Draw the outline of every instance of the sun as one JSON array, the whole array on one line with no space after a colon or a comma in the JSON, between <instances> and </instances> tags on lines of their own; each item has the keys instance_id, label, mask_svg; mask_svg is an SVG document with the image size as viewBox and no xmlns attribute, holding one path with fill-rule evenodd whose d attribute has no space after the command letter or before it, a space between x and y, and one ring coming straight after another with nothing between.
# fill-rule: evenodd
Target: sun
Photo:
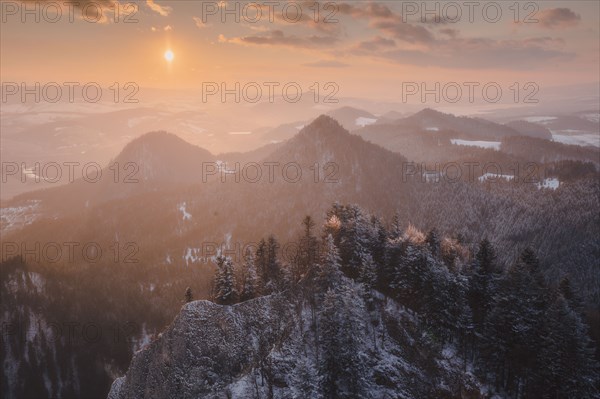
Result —
<instances>
[{"instance_id":1,"label":"sun","mask_svg":"<svg viewBox=\"0 0 600 399\"><path fill-rule=\"evenodd\" d=\"M166 61L170 63L171 62L173 61L175 57L174 53L170 50L168 50L164 53L164 57Z\"/></svg>"}]
</instances>

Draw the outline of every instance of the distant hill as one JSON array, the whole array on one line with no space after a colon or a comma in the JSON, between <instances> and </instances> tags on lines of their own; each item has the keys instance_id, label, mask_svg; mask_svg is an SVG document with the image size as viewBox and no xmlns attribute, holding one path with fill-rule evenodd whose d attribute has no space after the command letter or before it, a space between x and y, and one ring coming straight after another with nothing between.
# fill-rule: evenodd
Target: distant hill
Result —
<instances>
[{"instance_id":1,"label":"distant hill","mask_svg":"<svg viewBox=\"0 0 600 399\"><path fill-rule=\"evenodd\" d=\"M527 120L516 120L506 123L505 125L513 129L522 135L525 136L544 139L548 140L552 140L552 135L551 131L542 125L526 121Z\"/></svg>"}]
</instances>

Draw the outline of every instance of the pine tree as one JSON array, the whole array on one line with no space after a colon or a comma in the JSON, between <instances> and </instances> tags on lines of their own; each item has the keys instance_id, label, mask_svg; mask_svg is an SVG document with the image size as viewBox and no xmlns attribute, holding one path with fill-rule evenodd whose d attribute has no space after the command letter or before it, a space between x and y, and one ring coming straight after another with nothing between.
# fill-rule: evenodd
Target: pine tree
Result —
<instances>
[{"instance_id":1,"label":"pine tree","mask_svg":"<svg viewBox=\"0 0 600 399\"><path fill-rule=\"evenodd\" d=\"M322 308L320 315L320 356L319 373L321 377L321 390L325 398L335 398L339 397L338 379L341 372L339 364L337 360L338 349L340 345L339 340L339 329L342 327L339 319L339 304L338 295L332 289L328 289L324 296Z\"/></svg>"},{"instance_id":2,"label":"pine tree","mask_svg":"<svg viewBox=\"0 0 600 399\"><path fill-rule=\"evenodd\" d=\"M315 224L310 216L306 216L302 222L303 228L303 234L300 240L298 252L297 256L295 260L296 266L294 272L294 279L298 280L307 274L310 268L318 262L318 244L317 239L313 232L314 230Z\"/></svg>"},{"instance_id":3,"label":"pine tree","mask_svg":"<svg viewBox=\"0 0 600 399\"><path fill-rule=\"evenodd\" d=\"M401 259L402 259L406 247L402 238L402 234L397 238L388 238L385 243L385 256L383 265L379 268L378 275L378 285L380 290L387 295L392 295L392 290L395 283L397 283L396 279L399 271Z\"/></svg>"},{"instance_id":4,"label":"pine tree","mask_svg":"<svg viewBox=\"0 0 600 399\"><path fill-rule=\"evenodd\" d=\"M328 235L324 244L325 245L324 254L318 269L317 284L321 292L325 292L330 289L336 289L339 285L343 275L340 269L340 258L338 250L334 242L332 235Z\"/></svg>"},{"instance_id":5,"label":"pine tree","mask_svg":"<svg viewBox=\"0 0 600 399\"><path fill-rule=\"evenodd\" d=\"M261 239L258 244L256 251L255 258L255 262L257 271L258 279L258 292L261 294L265 294L265 287L269 279L267 270L268 256L267 245L265 240Z\"/></svg>"},{"instance_id":6,"label":"pine tree","mask_svg":"<svg viewBox=\"0 0 600 399\"><path fill-rule=\"evenodd\" d=\"M364 286L365 300L369 306L372 304L373 297L372 292L375 288L377 283L376 266L371 255L368 253L364 253L362 257L362 263L360 271L359 280Z\"/></svg>"},{"instance_id":7,"label":"pine tree","mask_svg":"<svg viewBox=\"0 0 600 399\"><path fill-rule=\"evenodd\" d=\"M537 384L532 384L530 391L532 396L555 398L598 398L599 367L593 356L593 345L588 336L585 325L580 318L569 306L565 298L559 294L551 305L546 313L541 331L541 348L536 372Z\"/></svg>"},{"instance_id":8,"label":"pine tree","mask_svg":"<svg viewBox=\"0 0 600 399\"><path fill-rule=\"evenodd\" d=\"M258 294L258 277L255 264L255 260L254 256L248 248L245 255L244 266L244 272L245 276L244 283L242 291L241 300L243 301L255 298Z\"/></svg>"},{"instance_id":9,"label":"pine tree","mask_svg":"<svg viewBox=\"0 0 600 399\"><path fill-rule=\"evenodd\" d=\"M186 291L185 292L185 302L188 303L193 301L193 296L192 291L190 287L187 287Z\"/></svg>"},{"instance_id":10,"label":"pine tree","mask_svg":"<svg viewBox=\"0 0 600 399\"><path fill-rule=\"evenodd\" d=\"M390 227L389 237L392 239L398 239L402 238L404 231L402 227L401 226L401 219L399 213L400 212L396 212L393 217L391 226Z\"/></svg>"},{"instance_id":11,"label":"pine tree","mask_svg":"<svg viewBox=\"0 0 600 399\"><path fill-rule=\"evenodd\" d=\"M488 275L492 275L492 273L496 272L496 254L494 249L490 241L485 237L479 244L478 251L476 255L476 259L480 268L481 268L484 274Z\"/></svg>"},{"instance_id":12,"label":"pine tree","mask_svg":"<svg viewBox=\"0 0 600 399\"><path fill-rule=\"evenodd\" d=\"M385 256L387 236L387 232L381 219L372 215L371 222L369 238L369 250L375 263L377 271L382 267L385 261Z\"/></svg>"},{"instance_id":13,"label":"pine tree","mask_svg":"<svg viewBox=\"0 0 600 399\"><path fill-rule=\"evenodd\" d=\"M291 386L292 396L293 399L306 399L304 398L318 399L322 398L319 387L319 375L317 370L309 358L305 357L299 358L291 377L292 382Z\"/></svg>"},{"instance_id":14,"label":"pine tree","mask_svg":"<svg viewBox=\"0 0 600 399\"><path fill-rule=\"evenodd\" d=\"M426 243L427 243L432 255L436 258L439 257L440 253L440 242L438 234L436 230L432 229L433 230L430 230L426 236Z\"/></svg>"},{"instance_id":15,"label":"pine tree","mask_svg":"<svg viewBox=\"0 0 600 399\"><path fill-rule=\"evenodd\" d=\"M342 369L341 382L341 398L357 398L365 396L365 380L368 373L365 366L365 360L366 354L361 352L361 348L364 347L366 325L365 324L366 314L365 309L365 305L362 298L365 296L361 286L347 280L345 280L340 293L342 304L342 311L343 317L341 321L340 336L338 340L340 344L338 351L338 360Z\"/></svg>"},{"instance_id":16,"label":"pine tree","mask_svg":"<svg viewBox=\"0 0 600 399\"><path fill-rule=\"evenodd\" d=\"M491 302L495 292L496 277L498 277L496 265L496 253L491 243L486 238L480 242L478 251L476 254L475 261L472 265L472 275L470 276L468 298L469 303L471 308L474 326L477 331L481 331L485 319L491 308Z\"/></svg>"},{"instance_id":17,"label":"pine tree","mask_svg":"<svg viewBox=\"0 0 600 399\"><path fill-rule=\"evenodd\" d=\"M365 314L364 302L361 300L364 294L348 279L344 278L336 290L327 290L323 302L323 308L320 316L321 330L321 348L320 369L322 393L325 398L351 398L364 397L364 390L366 373L364 354L359 351L364 342Z\"/></svg>"},{"instance_id":18,"label":"pine tree","mask_svg":"<svg viewBox=\"0 0 600 399\"><path fill-rule=\"evenodd\" d=\"M566 277L562 278L559 284L559 291L562 296L566 299L568 303L570 308L574 311L581 317L584 311L584 306L583 301L577 293L573 289L569 277L565 276Z\"/></svg>"},{"instance_id":19,"label":"pine tree","mask_svg":"<svg viewBox=\"0 0 600 399\"><path fill-rule=\"evenodd\" d=\"M406 253L402 256L396 269L392 284L393 292L393 296L406 306L417 312L421 311L424 303L424 297L433 295L431 283L432 279L430 274L431 270L428 265L427 256L417 245L407 244Z\"/></svg>"},{"instance_id":20,"label":"pine tree","mask_svg":"<svg viewBox=\"0 0 600 399\"><path fill-rule=\"evenodd\" d=\"M263 280L264 284L264 293L269 294L279 291L282 287L283 279L283 275L278 257L279 244L274 236L270 235L267 240L266 247L266 262L264 266Z\"/></svg>"},{"instance_id":21,"label":"pine tree","mask_svg":"<svg viewBox=\"0 0 600 399\"><path fill-rule=\"evenodd\" d=\"M220 304L229 305L234 304L237 300L237 295L234 266L230 258L227 258L219 254L216 259L217 269L214 286L215 286L215 293L214 298L216 303Z\"/></svg>"},{"instance_id":22,"label":"pine tree","mask_svg":"<svg viewBox=\"0 0 600 399\"><path fill-rule=\"evenodd\" d=\"M541 297L539 285L527 266L519 260L499 282L492 301L492 305L489 315L485 318L483 334L484 339L482 347L486 361L495 370L497 387L510 391L521 390L527 387L535 368L535 359L540 346L539 336L543 315L544 304L539 302Z\"/></svg>"}]
</instances>

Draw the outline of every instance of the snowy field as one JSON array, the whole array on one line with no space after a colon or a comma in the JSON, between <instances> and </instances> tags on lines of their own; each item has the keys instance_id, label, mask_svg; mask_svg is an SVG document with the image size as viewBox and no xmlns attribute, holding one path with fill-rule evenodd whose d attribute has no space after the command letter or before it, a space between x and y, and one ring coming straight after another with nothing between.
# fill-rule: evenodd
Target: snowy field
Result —
<instances>
[{"instance_id":1,"label":"snowy field","mask_svg":"<svg viewBox=\"0 0 600 399\"><path fill-rule=\"evenodd\" d=\"M565 144L573 145L586 146L591 146L600 147L600 133L589 133L571 134L570 132L564 131L556 132L558 131L552 131L552 135L553 141Z\"/></svg>"},{"instance_id":2,"label":"snowy field","mask_svg":"<svg viewBox=\"0 0 600 399\"><path fill-rule=\"evenodd\" d=\"M471 146L496 150L500 150L501 142L495 141L481 141L469 140L455 139L451 139L451 143L455 145Z\"/></svg>"}]
</instances>

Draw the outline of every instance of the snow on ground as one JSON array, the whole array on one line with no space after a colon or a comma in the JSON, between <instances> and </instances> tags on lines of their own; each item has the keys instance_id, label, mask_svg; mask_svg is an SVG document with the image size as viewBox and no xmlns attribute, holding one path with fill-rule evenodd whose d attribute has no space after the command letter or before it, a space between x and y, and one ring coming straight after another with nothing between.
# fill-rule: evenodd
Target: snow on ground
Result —
<instances>
[{"instance_id":1,"label":"snow on ground","mask_svg":"<svg viewBox=\"0 0 600 399\"><path fill-rule=\"evenodd\" d=\"M142 117L129 118L127 122L128 128L133 128L143 123L156 120L157 118L153 116L140 116Z\"/></svg>"},{"instance_id":2,"label":"snow on ground","mask_svg":"<svg viewBox=\"0 0 600 399\"><path fill-rule=\"evenodd\" d=\"M479 181L491 180L493 181L501 178L503 179L510 180L511 180L515 177L512 175L507 175L491 173L487 173L479 177Z\"/></svg>"},{"instance_id":3,"label":"snow on ground","mask_svg":"<svg viewBox=\"0 0 600 399\"><path fill-rule=\"evenodd\" d=\"M581 115L581 117L589 121L599 123L600 121L600 113L586 113L588 114Z\"/></svg>"},{"instance_id":4,"label":"snow on ground","mask_svg":"<svg viewBox=\"0 0 600 399\"><path fill-rule=\"evenodd\" d=\"M45 281L42 276L38 273L34 272L28 272L28 276L31 283L37 292L40 293L43 291L45 285Z\"/></svg>"},{"instance_id":5,"label":"snow on ground","mask_svg":"<svg viewBox=\"0 0 600 399\"><path fill-rule=\"evenodd\" d=\"M377 119L362 117L358 117L355 122L356 126L364 127L368 125L375 124L373 123L377 122Z\"/></svg>"},{"instance_id":6,"label":"snow on ground","mask_svg":"<svg viewBox=\"0 0 600 399\"><path fill-rule=\"evenodd\" d=\"M473 146L476 147L491 149L500 150L501 142L493 141L483 141L469 140L455 139L451 139L451 143L455 145Z\"/></svg>"},{"instance_id":7,"label":"snow on ground","mask_svg":"<svg viewBox=\"0 0 600 399\"><path fill-rule=\"evenodd\" d=\"M197 248L187 247L184 254L183 259L188 267L190 264L198 263L202 263L207 264L212 258L205 256L202 248Z\"/></svg>"},{"instance_id":8,"label":"snow on ground","mask_svg":"<svg viewBox=\"0 0 600 399\"><path fill-rule=\"evenodd\" d=\"M539 189L545 188L555 190L560 186L560 181L556 178L546 178L541 182L537 184L538 188L541 188Z\"/></svg>"},{"instance_id":9,"label":"snow on ground","mask_svg":"<svg viewBox=\"0 0 600 399\"><path fill-rule=\"evenodd\" d=\"M539 123L543 124L557 119L557 117L549 116L533 116L531 117L527 117L523 119L527 121L528 122L535 123Z\"/></svg>"},{"instance_id":10,"label":"snow on ground","mask_svg":"<svg viewBox=\"0 0 600 399\"><path fill-rule=\"evenodd\" d=\"M203 128L194 124L187 122L179 122L178 126L190 131L193 133L198 134L204 133L207 130Z\"/></svg>"},{"instance_id":11,"label":"snow on ground","mask_svg":"<svg viewBox=\"0 0 600 399\"><path fill-rule=\"evenodd\" d=\"M588 146L589 145L593 146L600 147L600 134L596 133L563 134L568 133L580 132L578 131L552 131L552 137L553 141L565 144L584 146Z\"/></svg>"},{"instance_id":12,"label":"snow on ground","mask_svg":"<svg viewBox=\"0 0 600 399\"><path fill-rule=\"evenodd\" d=\"M147 331L145 322L142 326L142 328L141 335L135 339L132 340L132 348L134 353L135 353L142 349L146 346L151 342L151 334Z\"/></svg>"},{"instance_id":13,"label":"snow on ground","mask_svg":"<svg viewBox=\"0 0 600 399\"><path fill-rule=\"evenodd\" d=\"M187 220L191 220L192 216L191 214L186 211L186 202L183 202L183 203L179 205L179 211L181 211L182 215L182 219L183 221Z\"/></svg>"},{"instance_id":14,"label":"snow on ground","mask_svg":"<svg viewBox=\"0 0 600 399\"><path fill-rule=\"evenodd\" d=\"M12 229L25 226L34 222L37 216L35 211L40 201L34 200L32 201L28 201L28 204L23 206L2 208L0 210L0 230L4 233Z\"/></svg>"}]
</instances>

